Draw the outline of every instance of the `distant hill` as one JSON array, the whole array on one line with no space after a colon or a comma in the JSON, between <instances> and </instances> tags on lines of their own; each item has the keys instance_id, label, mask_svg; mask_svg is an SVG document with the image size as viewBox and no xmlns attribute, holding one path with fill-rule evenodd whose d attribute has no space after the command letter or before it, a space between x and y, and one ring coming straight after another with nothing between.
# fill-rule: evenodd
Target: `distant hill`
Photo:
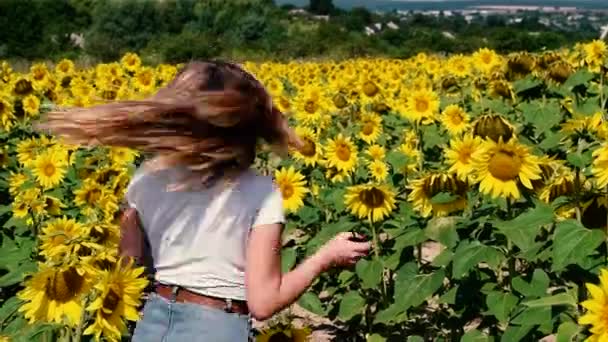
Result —
<instances>
[{"instance_id":1,"label":"distant hill","mask_svg":"<svg viewBox=\"0 0 608 342\"><path fill-rule=\"evenodd\" d=\"M359 6L368 8L374 10L448 10L463 9L471 6L492 5L528 5L551 6L561 6L576 7L590 9L608 9L608 1L600 0L511 0L507 1L503 0L433 0L429 1L407 0L334 0L334 4L338 6L346 9ZM274 0L278 4L293 4L299 6L306 6L310 2L307 0Z\"/></svg>"}]
</instances>

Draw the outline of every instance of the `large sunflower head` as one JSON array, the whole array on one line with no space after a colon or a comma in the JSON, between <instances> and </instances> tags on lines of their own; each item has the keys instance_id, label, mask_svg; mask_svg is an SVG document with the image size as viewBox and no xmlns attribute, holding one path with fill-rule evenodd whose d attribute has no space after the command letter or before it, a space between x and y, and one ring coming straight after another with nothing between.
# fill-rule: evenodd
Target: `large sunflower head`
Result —
<instances>
[{"instance_id":1,"label":"large sunflower head","mask_svg":"<svg viewBox=\"0 0 608 342\"><path fill-rule=\"evenodd\" d=\"M382 118L378 115L371 113L366 113L361 116L361 130L359 133L359 137L364 141L369 144L373 143L377 140L380 135L382 131Z\"/></svg>"},{"instance_id":2,"label":"large sunflower head","mask_svg":"<svg viewBox=\"0 0 608 342\"><path fill-rule=\"evenodd\" d=\"M369 183L348 187L345 196L345 203L353 215L363 219L368 219L372 222L380 221L387 217L396 208L395 193L386 185Z\"/></svg>"},{"instance_id":3,"label":"large sunflower head","mask_svg":"<svg viewBox=\"0 0 608 342\"><path fill-rule=\"evenodd\" d=\"M327 160L328 167L333 167L341 171L352 172L356 166L357 162L357 151L356 147L349 137L345 137L340 133L333 139L329 139L326 145L325 157Z\"/></svg>"},{"instance_id":4,"label":"large sunflower head","mask_svg":"<svg viewBox=\"0 0 608 342\"><path fill-rule=\"evenodd\" d=\"M604 269L601 269L599 278L600 282L598 285L589 283L585 284L588 292L590 294L590 298L582 302L580 305L586 309L586 313L578 319L578 323L582 325L591 325L589 330L592 334L591 341L602 341L608 334L608 271Z\"/></svg>"},{"instance_id":5,"label":"large sunflower head","mask_svg":"<svg viewBox=\"0 0 608 342\"><path fill-rule=\"evenodd\" d=\"M132 321L136 321L140 318L137 309L141 302L141 296L148 282L142 275L144 271L143 267L134 268L132 261L125 263L118 261L113 269L109 270L98 270L100 281L94 285L96 292L96 299L87 307L87 311L92 312L95 320L84 332L85 335L95 335L98 340L102 334L109 340L120 340L120 337L126 332L127 328L125 320Z\"/></svg>"},{"instance_id":6,"label":"large sunflower head","mask_svg":"<svg viewBox=\"0 0 608 342\"><path fill-rule=\"evenodd\" d=\"M454 136L458 135L468 129L469 125L469 116L462 108L457 105L449 105L443 110L440 121L445 128L450 134Z\"/></svg>"},{"instance_id":7,"label":"large sunflower head","mask_svg":"<svg viewBox=\"0 0 608 342\"><path fill-rule=\"evenodd\" d=\"M499 197L519 199L521 195L518 187L520 184L529 189L533 189L532 180L541 178L540 158L531 154L526 146L519 143L514 139L504 143L501 138L498 142L487 140L483 143L479 150L474 153L472 157L472 164L476 174L476 181L479 182L481 192L490 195L495 198Z\"/></svg>"},{"instance_id":8,"label":"large sunflower head","mask_svg":"<svg viewBox=\"0 0 608 342\"><path fill-rule=\"evenodd\" d=\"M78 246L80 246L79 238L83 237L85 232L84 226L76 220L63 217L47 222L46 224L42 229L40 239L41 243L40 248L41 249L40 254L47 258L47 260L60 260L71 252L77 252Z\"/></svg>"},{"instance_id":9,"label":"large sunflower head","mask_svg":"<svg viewBox=\"0 0 608 342\"><path fill-rule=\"evenodd\" d=\"M34 168L33 173L39 183L45 188L51 188L60 184L67 172L67 161L58 149L51 148L37 156L34 163Z\"/></svg>"},{"instance_id":10,"label":"large sunflower head","mask_svg":"<svg viewBox=\"0 0 608 342\"><path fill-rule=\"evenodd\" d=\"M422 123L429 123L433 121L439 109L439 96L431 90L427 89L420 89L422 90L414 91L407 99L407 109L405 115L407 118L413 122Z\"/></svg>"},{"instance_id":11,"label":"large sunflower head","mask_svg":"<svg viewBox=\"0 0 608 342\"><path fill-rule=\"evenodd\" d=\"M24 313L25 318L31 323L40 322L51 322L63 324L73 327L77 326L80 321L83 309L82 296L88 292L90 284L82 271L72 266L62 267L40 264L38 272L25 282L25 288L17 294L17 297L25 302L20 308L19 311Z\"/></svg>"},{"instance_id":12,"label":"large sunflower head","mask_svg":"<svg viewBox=\"0 0 608 342\"><path fill-rule=\"evenodd\" d=\"M507 66L509 73L517 77L519 77L527 75L533 71L535 67L536 63L536 58L532 55L526 52L516 54L510 57L507 63Z\"/></svg>"},{"instance_id":13,"label":"large sunflower head","mask_svg":"<svg viewBox=\"0 0 608 342\"><path fill-rule=\"evenodd\" d=\"M412 192L408 195L408 199L413 205L414 209L418 211L423 217L434 216L445 216L457 211L465 209L467 205L467 193L468 187L466 182L460 180L454 175L441 172L433 172L411 182Z\"/></svg>"},{"instance_id":14,"label":"large sunflower head","mask_svg":"<svg viewBox=\"0 0 608 342\"><path fill-rule=\"evenodd\" d=\"M514 135L514 127L505 119L502 116L494 114L488 114L477 118L473 124L473 134L484 139L490 139L497 143L500 139L503 141L509 141Z\"/></svg>"},{"instance_id":15,"label":"large sunflower head","mask_svg":"<svg viewBox=\"0 0 608 342\"><path fill-rule=\"evenodd\" d=\"M292 166L288 168L282 168L275 171L275 181L279 188L280 188L283 200L283 204L286 211L291 212L295 212L304 205L303 198L309 191L306 186L306 182L305 177Z\"/></svg>"}]
</instances>

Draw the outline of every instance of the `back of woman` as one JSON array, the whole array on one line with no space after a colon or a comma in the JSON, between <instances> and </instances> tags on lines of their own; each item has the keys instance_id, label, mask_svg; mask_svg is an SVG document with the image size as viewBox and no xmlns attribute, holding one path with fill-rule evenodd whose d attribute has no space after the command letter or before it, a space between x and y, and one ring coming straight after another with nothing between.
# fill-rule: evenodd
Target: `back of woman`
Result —
<instances>
[{"instance_id":1,"label":"back of woman","mask_svg":"<svg viewBox=\"0 0 608 342\"><path fill-rule=\"evenodd\" d=\"M139 101L123 101L85 108L52 111L38 127L75 144L119 146L138 149L154 156L141 166L129 185L126 198L128 208L122 218L120 254L143 263L144 241L148 241L155 282L153 292L146 302L141 320L137 323L133 340L142 342L201 341L224 342L247 341L250 331L250 317L265 320L297 300L319 275L331 267L352 265L368 253L371 246L354 233L341 233L287 274L281 272L281 238L285 221L281 193L270 178L257 175L251 168L256 155L258 141L263 140L275 147L278 152L285 152L290 144L297 149L302 143L288 126L287 120L274 106L268 93L254 77L236 65L217 61L191 62L178 73L173 81L150 98Z\"/></svg>"}]
</instances>

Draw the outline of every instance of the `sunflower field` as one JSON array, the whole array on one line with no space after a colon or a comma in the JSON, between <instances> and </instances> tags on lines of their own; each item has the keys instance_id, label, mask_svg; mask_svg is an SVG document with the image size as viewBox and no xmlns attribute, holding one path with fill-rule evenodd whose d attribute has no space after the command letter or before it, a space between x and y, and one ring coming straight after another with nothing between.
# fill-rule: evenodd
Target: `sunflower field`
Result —
<instances>
[{"instance_id":1,"label":"sunflower field","mask_svg":"<svg viewBox=\"0 0 608 342\"><path fill-rule=\"evenodd\" d=\"M337 341L536 341L551 334L557 341L608 340L608 47L600 40L557 51L500 55L486 48L469 55L440 56L421 54L406 60L374 58L339 61L244 63L265 85L306 144L283 160L264 151L255 163L260 172L273 174L282 192L290 221L284 232L283 268L286 272L339 232L353 230L366 235L373 241L373 253L351 269L334 270L321 276L297 303L304 309L332 320L338 328ZM33 131L32 123L54 106L91 106L105 101L144 98L170 81L181 65L145 66L132 52L116 62L81 69L68 59L54 65L37 63L24 72L14 71L6 61L0 67L0 341L126 341L138 316L148 282L144 269L120 262L118 254L120 204L133 171L143 159L137 151L121 148L72 146ZM306 330L293 328L287 320L261 333L260 340L305 340Z\"/></svg>"}]
</instances>

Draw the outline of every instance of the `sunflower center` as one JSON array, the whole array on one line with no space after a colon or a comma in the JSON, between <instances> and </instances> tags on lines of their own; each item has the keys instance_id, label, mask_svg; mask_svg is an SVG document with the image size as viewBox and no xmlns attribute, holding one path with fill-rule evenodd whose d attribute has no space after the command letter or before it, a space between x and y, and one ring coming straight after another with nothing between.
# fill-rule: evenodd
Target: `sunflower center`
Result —
<instances>
[{"instance_id":1,"label":"sunflower center","mask_svg":"<svg viewBox=\"0 0 608 342\"><path fill-rule=\"evenodd\" d=\"M461 124L464 120L463 114L458 111L454 111L450 113L449 112L449 117L452 122L452 124L457 125Z\"/></svg>"},{"instance_id":2,"label":"sunflower center","mask_svg":"<svg viewBox=\"0 0 608 342\"><path fill-rule=\"evenodd\" d=\"M500 180L505 181L514 180L519 174L522 163L520 157L511 152L505 151L499 151L490 159L488 167L490 173L496 178Z\"/></svg>"},{"instance_id":3,"label":"sunflower center","mask_svg":"<svg viewBox=\"0 0 608 342\"><path fill-rule=\"evenodd\" d=\"M2 113L5 109L5 107L3 103L1 101L0 104L0 113Z\"/></svg>"},{"instance_id":4,"label":"sunflower center","mask_svg":"<svg viewBox=\"0 0 608 342\"><path fill-rule=\"evenodd\" d=\"M110 288L107 294L104 299L102 304L104 311L114 311L118 306L121 297L119 293L112 288Z\"/></svg>"},{"instance_id":5,"label":"sunflower center","mask_svg":"<svg viewBox=\"0 0 608 342\"><path fill-rule=\"evenodd\" d=\"M288 336L283 332L276 332L278 333L274 333L268 340L268 342L290 342L295 340L293 338Z\"/></svg>"},{"instance_id":6,"label":"sunflower center","mask_svg":"<svg viewBox=\"0 0 608 342\"><path fill-rule=\"evenodd\" d=\"M340 159L342 161L347 161L350 159L351 153L350 149L347 145L343 144L338 144L336 148L336 154L339 160Z\"/></svg>"},{"instance_id":7,"label":"sunflower center","mask_svg":"<svg viewBox=\"0 0 608 342\"><path fill-rule=\"evenodd\" d=\"M338 94L334 96L332 100L334 104L337 108L341 109L347 106L348 104L348 103L343 95L339 94Z\"/></svg>"},{"instance_id":8,"label":"sunflower center","mask_svg":"<svg viewBox=\"0 0 608 342\"><path fill-rule=\"evenodd\" d=\"M32 85L31 84L28 80L22 79L16 82L14 90L17 95L26 95L33 91Z\"/></svg>"},{"instance_id":9,"label":"sunflower center","mask_svg":"<svg viewBox=\"0 0 608 342\"><path fill-rule=\"evenodd\" d=\"M281 187L281 191L284 198L287 199L291 198L293 196L294 192L294 187L290 184L283 184Z\"/></svg>"},{"instance_id":10,"label":"sunflower center","mask_svg":"<svg viewBox=\"0 0 608 342\"><path fill-rule=\"evenodd\" d=\"M56 169L55 167L52 163L48 163L44 166L43 171L45 175L45 176L50 177L54 175L56 171Z\"/></svg>"},{"instance_id":11,"label":"sunflower center","mask_svg":"<svg viewBox=\"0 0 608 342\"><path fill-rule=\"evenodd\" d=\"M282 107L286 109L290 108L290 103L286 98L282 97L280 97L279 102Z\"/></svg>"},{"instance_id":12,"label":"sunflower center","mask_svg":"<svg viewBox=\"0 0 608 342\"><path fill-rule=\"evenodd\" d=\"M109 236L109 232L107 228L103 227L97 227L97 229L91 229L90 236L94 239L100 244L103 244L108 240Z\"/></svg>"},{"instance_id":13,"label":"sunflower center","mask_svg":"<svg viewBox=\"0 0 608 342\"><path fill-rule=\"evenodd\" d=\"M415 102L415 108L417 112L425 112L428 110L429 106L429 104L427 100L425 99L416 99Z\"/></svg>"},{"instance_id":14,"label":"sunflower center","mask_svg":"<svg viewBox=\"0 0 608 342\"><path fill-rule=\"evenodd\" d=\"M378 92L379 90L377 86L373 82L369 81L367 81L363 86L363 90L364 94L370 97L371 97L375 96Z\"/></svg>"},{"instance_id":15,"label":"sunflower center","mask_svg":"<svg viewBox=\"0 0 608 342\"><path fill-rule=\"evenodd\" d=\"M305 111L310 114L314 114L317 110L318 108L316 101L311 100L307 100L305 105L304 108Z\"/></svg>"},{"instance_id":16,"label":"sunflower center","mask_svg":"<svg viewBox=\"0 0 608 342\"><path fill-rule=\"evenodd\" d=\"M381 207L384 202L385 196L383 191L374 187L360 191L359 197L362 203L363 203L368 207L373 208L377 208Z\"/></svg>"},{"instance_id":17,"label":"sunflower center","mask_svg":"<svg viewBox=\"0 0 608 342\"><path fill-rule=\"evenodd\" d=\"M92 205L96 203L99 199L101 196L101 190L97 189L91 189L91 190L87 192L85 197L87 202L88 203Z\"/></svg>"},{"instance_id":18,"label":"sunflower center","mask_svg":"<svg viewBox=\"0 0 608 342\"><path fill-rule=\"evenodd\" d=\"M303 138L304 146L301 148L300 153L305 156L307 157L311 157L315 155L316 151L316 146L314 142L311 139L307 138Z\"/></svg>"},{"instance_id":19,"label":"sunflower center","mask_svg":"<svg viewBox=\"0 0 608 342\"><path fill-rule=\"evenodd\" d=\"M45 290L46 294L51 300L55 300L61 302L66 302L73 298L80 290L84 284L84 280L72 266L64 272L56 272L47 279Z\"/></svg>"},{"instance_id":20,"label":"sunflower center","mask_svg":"<svg viewBox=\"0 0 608 342\"><path fill-rule=\"evenodd\" d=\"M362 133L365 135L370 135L373 133L374 129L374 124L370 122L366 122L363 127L362 129Z\"/></svg>"},{"instance_id":21,"label":"sunflower center","mask_svg":"<svg viewBox=\"0 0 608 342\"><path fill-rule=\"evenodd\" d=\"M461 163L465 164L469 163L473 151L470 147L466 147L466 148L461 149L458 154L458 159Z\"/></svg>"},{"instance_id":22,"label":"sunflower center","mask_svg":"<svg viewBox=\"0 0 608 342\"><path fill-rule=\"evenodd\" d=\"M481 61L486 64L490 64L492 60L492 58L491 54L487 53L485 53L481 55Z\"/></svg>"}]
</instances>

